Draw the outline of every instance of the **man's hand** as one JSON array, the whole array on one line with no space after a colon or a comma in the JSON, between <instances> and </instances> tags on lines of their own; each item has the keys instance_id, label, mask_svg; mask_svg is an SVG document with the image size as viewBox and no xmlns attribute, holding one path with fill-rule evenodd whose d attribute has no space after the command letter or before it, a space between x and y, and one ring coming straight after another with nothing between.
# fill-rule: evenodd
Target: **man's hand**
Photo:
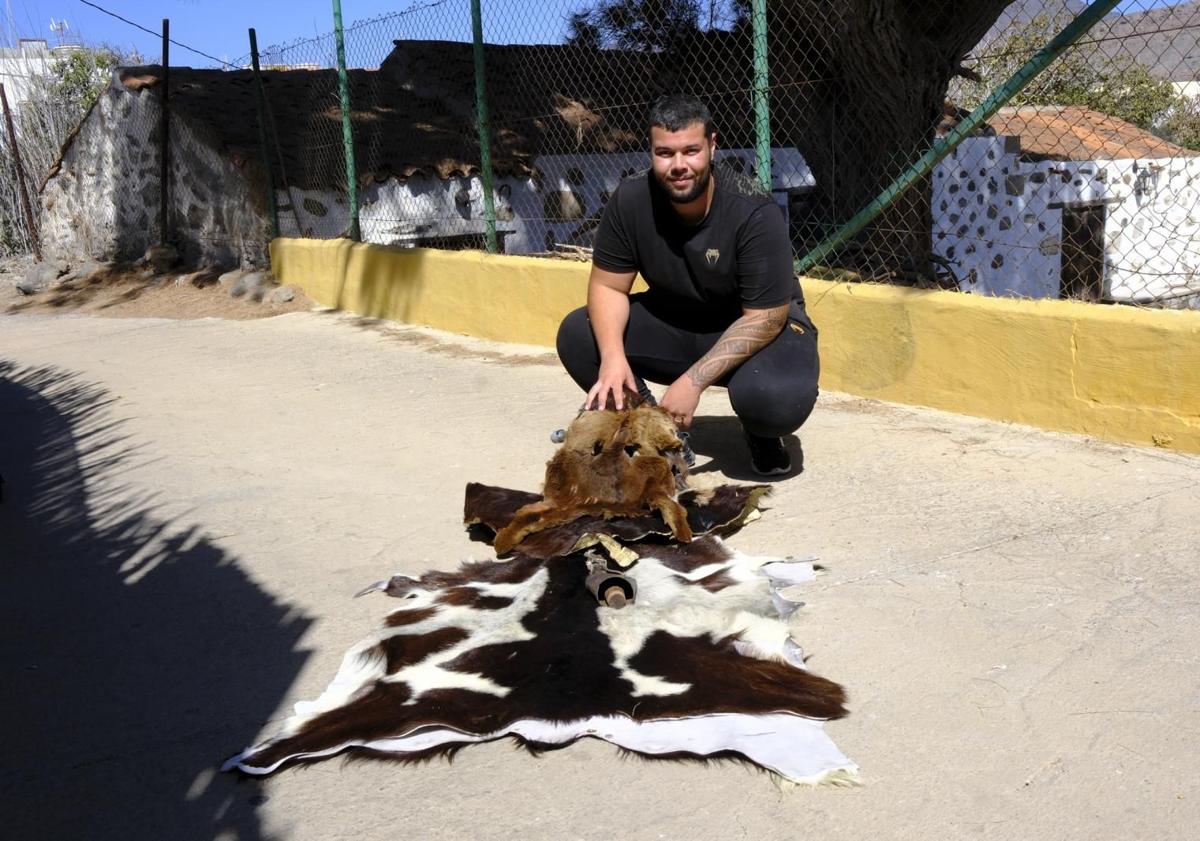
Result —
<instances>
[{"instance_id":1,"label":"man's hand","mask_svg":"<svg viewBox=\"0 0 1200 841\"><path fill-rule=\"evenodd\" d=\"M604 358L600 366L597 381L588 392L583 408L589 410L594 408L601 410L605 409L610 395L616 409L620 410L624 408L624 393L626 389L634 393L638 391L636 380L626 358L621 355Z\"/></svg>"},{"instance_id":2,"label":"man's hand","mask_svg":"<svg viewBox=\"0 0 1200 841\"><path fill-rule=\"evenodd\" d=\"M690 427L702 393L704 389L695 385L686 373L671 385L663 396L659 404L681 428Z\"/></svg>"},{"instance_id":3,"label":"man's hand","mask_svg":"<svg viewBox=\"0 0 1200 841\"><path fill-rule=\"evenodd\" d=\"M597 344L601 361L596 382L587 394L583 409L605 409L610 394L617 409L624 409L624 388L637 393L636 381L624 352L623 334L628 322L629 312L629 294L636 272L614 273L593 265L588 281L588 309L589 319Z\"/></svg>"}]
</instances>

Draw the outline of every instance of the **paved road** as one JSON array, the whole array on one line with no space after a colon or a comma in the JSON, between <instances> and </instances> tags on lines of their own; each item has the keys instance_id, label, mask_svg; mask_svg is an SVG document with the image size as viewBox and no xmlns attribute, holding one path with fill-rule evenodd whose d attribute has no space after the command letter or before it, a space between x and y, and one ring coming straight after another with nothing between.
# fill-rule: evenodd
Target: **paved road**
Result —
<instances>
[{"instance_id":1,"label":"paved road","mask_svg":"<svg viewBox=\"0 0 1200 841\"><path fill-rule=\"evenodd\" d=\"M590 741L535 759L501 743L470 748L454 761L414 767L332 761L256 783L214 773L217 763L270 729L296 700L316 697L348 646L366 634L388 607L384 598L350 599L358 588L393 572L416 573L484 554L459 525L462 488L469 479L535 490L552 447L547 433L568 420L579 398L546 354L307 312L254 322L0 317L0 471L7 481L0 510L0 663L5 698L0 727L0 836L17 839L733 839L1186 839L1200 826L1200 459L831 395L804 429L805 473L779 483L768 513L732 541L751 554L819 554L830 572L809 589L802 639L814 669L848 686L853 714L827 728L842 749L861 765L865 787L778 792L764 775L730 764L706 766L621 760L607 744ZM706 395L694 441L708 472L747 479L726 403Z\"/></svg>"}]
</instances>

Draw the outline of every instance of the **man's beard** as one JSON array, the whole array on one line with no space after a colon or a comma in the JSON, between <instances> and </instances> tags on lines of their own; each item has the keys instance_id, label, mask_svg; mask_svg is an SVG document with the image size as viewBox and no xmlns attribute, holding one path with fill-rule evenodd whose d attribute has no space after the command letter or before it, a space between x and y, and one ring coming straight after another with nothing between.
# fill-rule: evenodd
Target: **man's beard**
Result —
<instances>
[{"instance_id":1,"label":"man's beard","mask_svg":"<svg viewBox=\"0 0 1200 841\"><path fill-rule=\"evenodd\" d=\"M707 190L711 176L711 167L707 167L704 171L695 177L691 187L684 193L677 193L671 188L669 180L665 182L660 178L660 183L671 202L678 204L687 204L697 199Z\"/></svg>"}]
</instances>

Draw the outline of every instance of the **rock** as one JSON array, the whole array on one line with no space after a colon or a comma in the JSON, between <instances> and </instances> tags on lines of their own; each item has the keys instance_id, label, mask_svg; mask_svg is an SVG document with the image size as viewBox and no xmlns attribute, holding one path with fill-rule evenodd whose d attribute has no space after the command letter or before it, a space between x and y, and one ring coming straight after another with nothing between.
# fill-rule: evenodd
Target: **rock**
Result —
<instances>
[{"instance_id":1,"label":"rock","mask_svg":"<svg viewBox=\"0 0 1200 841\"><path fill-rule=\"evenodd\" d=\"M79 280L84 276L77 270L71 270L61 276L56 280L50 284L50 288L57 289L66 288L70 288L74 281Z\"/></svg>"},{"instance_id":2,"label":"rock","mask_svg":"<svg viewBox=\"0 0 1200 841\"><path fill-rule=\"evenodd\" d=\"M231 291L233 287L241 278L247 272L239 268L225 272L218 277L217 281L222 288Z\"/></svg>"},{"instance_id":3,"label":"rock","mask_svg":"<svg viewBox=\"0 0 1200 841\"><path fill-rule=\"evenodd\" d=\"M100 272L109 269L111 265L91 260L86 260L77 266L73 272L83 279L87 279Z\"/></svg>"},{"instance_id":4,"label":"rock","mask_svg":"<svg viewBox=\"0 0 1200 841\"><path fill-rule=\"evenodd\" d=\"M0 257L0 274L8 275L16 277L23 276L31 266L37 264L32 254L22 254L5 257Z\"/></svg>"},{"instance_id":5,"label":"rock","mask_svg":"<svg viewBox=\"0 0 1200 841\"><path fill-rule=\"evenodd\" d=\"M177 250L171 245L153 245L148 248L142 260L153 268L156 274L164 274L180 261Z\"/></svg>"},{"instance_id":6,"label":"rock","mask_svg":"<svg viewBox=\"0 0 1200 841\"><path fill-rule=\"evenodd\" d=\"M16 283L16 287L19 292L26 295L36 294L49 288L61 273L57 264L40 263L32 266L27 270L24 278Z\"/></svg>"},{"instance_id":7,"label":"rock","mask_svg":"<svg viewBox=\"0 0 1200 841\"><path fill-rule=\"evenodd\" d=\"M295 291L293 287L285 285L277 288L269 295L269 302L273 304L282 304L290 302L295 299Z\"/></svg>"},{"instance_id":8,"label":"rock","mask_svg":"<svg viewBox=\"0 0 1200 841\"><path fill-rule=\"evenodd\" d=\"M217 270L212 268L204 268L196 271L180 275L175 281L175 286L179 287L192 286L196 288L204 288L208 286L216 284L221 280Z\"/></svg>"},{"instance_id":9,"label":"rock","mask_svg":"<svg viewBox=\"0 0 1200 841\"><path fill-rule=\"evenodd\" d=\"M220 269L215 267L205 267L192 274L191 279L192 285L198 288L204 288L217 284L220 273Z\"/></svg>"},{"instance_id":10,"label":"rock","mask_svg":"<svg viewBox=\"0 0 1200 841\"><path fill-rule=\"evenodd\" d=\"M254 271L243 275L234 282L230 289L230 295L236 298L245 295L255 301L261 301L271 285L271 280L268 272Z\"/></svg>"},{"instance_id":11,"label":"rock","mask_svg":"<svg viewBox=\"0 0 1200 841\"><path fill-rule=\"evenodd\" d=\"M103 271L108 267L93 260L85 260L68 269L55 281L51 284L51 288L70 288L75 281L86 281L99 272ZM66 265L64 261L60 261L54 265L60 271Z\"/></svg>"}]
</instances>

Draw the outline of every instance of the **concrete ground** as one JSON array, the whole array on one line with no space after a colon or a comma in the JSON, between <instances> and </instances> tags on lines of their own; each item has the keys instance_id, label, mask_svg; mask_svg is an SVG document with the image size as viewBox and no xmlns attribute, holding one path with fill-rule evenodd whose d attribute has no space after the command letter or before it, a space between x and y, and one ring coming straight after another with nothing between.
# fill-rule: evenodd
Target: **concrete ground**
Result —
<instances>
[{"instance_id":1,"label":"concrete ground","mask_svg":"<svg viewBox=\"0 0 1200 841\"><path fill-rule=\"evenodd\" d=\"M0 735L0 836L15 839L824 839L1191 839L1200 821L1200 459L828 394L802 433L807 470L780 483L764 517L731 540L751 554L819 554L829 573L808 589L801 639L813 669L849 688L852 714L827 729L862 769L863 787L778 791L767 776L733 764L700 765L622 760L613 747L593 740L535 759L502 742L469 748L455 760L416 767L334 760L258 782L215 773L220 761L272 729L295 701L317 696L346 650L390 608L386 597L350 598L358 588L396 571L414 574L485 554L460 525L462 489L469 480L535 490L552 449L548 433L569 420L580 398L549 355L325 314L298 313L253 322L32 316L0 317L0 670L4 688ZM720 393L706 396L694 438L704 471L748 480L729 408Z\"/></svg>"}]
</instances>

